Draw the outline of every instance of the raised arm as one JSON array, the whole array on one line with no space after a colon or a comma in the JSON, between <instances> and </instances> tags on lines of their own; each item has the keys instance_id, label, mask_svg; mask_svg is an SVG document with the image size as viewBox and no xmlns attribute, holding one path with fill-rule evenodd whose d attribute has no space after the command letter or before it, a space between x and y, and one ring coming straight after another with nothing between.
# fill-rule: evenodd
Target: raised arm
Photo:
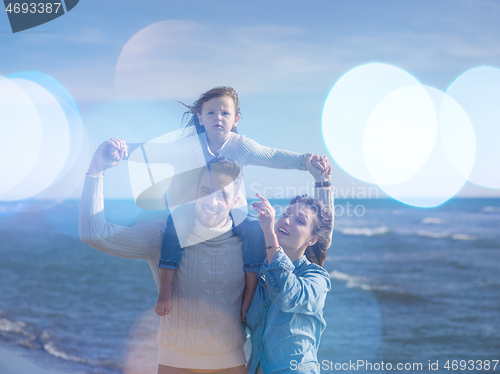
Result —
<instances>
[{"instance_id":1,"label":"raised arm","mask_svg":"<svg viewBox=\"0 0 500 374\"><path fill-rule=\"evenodd\" d=\"M306 158L306 167L315 180L314 198L322 202L326 205L330 207L332 214L332 232L330 236L330 240L332 239L333 231L333 226L335 214L334 208L334 190L331 184L331 174L332 168L325 156L311 155ZM324 173L314 165L315 162L323 166L325 170Z\"/></svg>"},{"instance_id":2,"label":"raised arm","mask_svg":"<svg viewBox=\"0 0 500 374\"><path fill-rule=\"evenodd\" d=\"M260 275L265 277L266 285L271 299L279 309L285 312L293 312L309 314L314 314L321 310L324 304L324 299L330 287L329 275L320 265L312 264L295 271L295 261L299 261L310 246L315 245L314 236L303 236L308 230L304 221L299 220L300 216L292 210L280 219L276 225L280 227L279 243L274 224L275 210L266 198L259 196L261 201L252 203L253 208L259 212L259 221L266 240L266 248L267 260L260 271ZM326 158L309 155L306 159L306 165L318 184L315 192L321 194L323 202L333 207L333 197L331 191L331 169ZM326 165L326 173L313 166L311 161L315 157ZM320 241L318 249L320 254L325 254L330 242ZM303 232L302 236L297 236L296 232ZM313 235L311 230L308 235Z\"/></svg>"},{"instance_id":3,"label":"raised arm","mask_svg":"<svg viewBox=\"0 0 500 374\"><path fill-rule=\"evenodd\" d=\"M160 278L156 273L165 222L163 221L145 223L128 227L107 223L105 219L103 191L103 173L105 169L115 166L120 162L119 153L116 159L112 159L108 153L108 147L111 145L119 150L122 143L113 139L105 142L100 145L94 155L86 177L80 206L79 231L82 242L100 251L120 257L144 259L150 264L156 281Z\"/></svg>"}]
</instances>

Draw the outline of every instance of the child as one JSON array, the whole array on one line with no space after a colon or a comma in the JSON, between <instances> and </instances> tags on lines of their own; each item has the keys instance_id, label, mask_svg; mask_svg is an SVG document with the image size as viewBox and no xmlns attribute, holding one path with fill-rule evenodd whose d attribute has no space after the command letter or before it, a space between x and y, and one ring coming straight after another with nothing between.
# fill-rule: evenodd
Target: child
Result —
<instances>
[{"instance_id":1,"label":"child","mask_svg":"<svg viewBox=\"0 0 500 374\"><path fill-rule=\"evenodd\" d=\"M216 87L201 95L199 99L191 106L187 106L189 110L187 114L192 116L186 126L195 126L205 158L207 162L214 158L223 158L233 161L241 168L248 164L274 168L307 170L305 161L307 154L302 155L297 153L262 146L251 140L237 134L236 127L241 117L237 93L230 87ZM249 217L239 225L233 227L234 233L242 238L242 247L245 263L246 281L241 312L241 317L243 322L250 306L257 283L256 273L260 267L265 257L265 241L257 220ZM178 236L173 223L172 216L169 216L161 248L161 258L160 263L161 281L158 301L155 309L157 314L161 316L169 314L172 304L172 287L175 271L178 267L183 251L179 243ZM313 158L316 167L326 172L326 167L319 158ZM128 147L130 152L142 145L131 143ZM110 156L116 158L117 149L110 148Z\"/></svg>"}]
</instances>

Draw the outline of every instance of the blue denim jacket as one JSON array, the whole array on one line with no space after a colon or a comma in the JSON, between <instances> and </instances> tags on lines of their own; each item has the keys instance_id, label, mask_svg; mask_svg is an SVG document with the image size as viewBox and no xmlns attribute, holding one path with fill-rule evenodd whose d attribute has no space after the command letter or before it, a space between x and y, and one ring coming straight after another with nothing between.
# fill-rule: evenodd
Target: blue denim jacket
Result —
<instances>
[{"instance_id":1,"label":"blue denim jacket","mask_svg":"<svg viewBox=\"0 0 500 374\"><path fill-rule=\"evenodd\" d=\"M292 263L281 248L269 265L266 258L259 272L259 283L246 318L251 334L252 350L248 364L248 373L254 374L260 361L263 374L286 373L320 373L317 355L321 335L326 326L323 316L323 309L326 295L331 286L329 273L321 267L308 261L304 256Z\"/></svg>"}]
</instances>

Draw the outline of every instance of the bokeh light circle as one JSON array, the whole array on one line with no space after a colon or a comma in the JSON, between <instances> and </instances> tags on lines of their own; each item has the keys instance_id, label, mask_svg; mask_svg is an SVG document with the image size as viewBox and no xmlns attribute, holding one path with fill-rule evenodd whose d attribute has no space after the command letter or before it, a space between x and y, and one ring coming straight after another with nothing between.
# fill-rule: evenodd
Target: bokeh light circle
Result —
<instances>
[{"instance_id":1,"label":"bokeh light circle","mask_svg":"<svg viewBox=\"0 0 500 374\"><path fill-rule=\"evenodd\" d=\"M467 113L471 121L476 136L477 148L476 161L468 180L483 187L500 188L500 69L491 67L480 67L468 71L463 74L452 83L446 93L459 103Z\"/></svg>"},{"instance_id":2,"label":"bokeh light circle","mask_svg":"<svg viewBox=\"0 0 500 374\"><path fill-rule=\"evenodd\" d=\"M473 168L476 152L476 145L473 127L464 109L453 99L439 90L429 87L425 87L434 108L437 120L437 131L431 152L425 163L410 179L398 184L379 184L380 188L391 197L406 204L419 207L435 207L452 198L465 184Z\"/></svg>"},{"instance_id":3,"label":"bokeh light circle","mask_svg":"<svg viewBox=\"0 0 500 374\"><path fill-rule=\"evenodd\" d=\"M36 71L23 71L10 74L1 79L24 94L31 104L25 105L25 110L31 105L31 109L36 113L37 121L31 121L31 125L38 124L39 139L38 154L31 158L33 166L29 173L25 174L14 187L1 194L2 206L1 216L16 214L23 211L36 211L50 208L70 196L83 182L85 171L88 166L88 140L77 103L67 89L58 81L49 75ZM33 131L18 128L19 132L25 137L31 135ZM28 153L35 148L24 142L28 146L24 159L24 163L28 158ZM6 105L7 101L3 100L2 104Z\"/></svg>"},{"instance_id":4,"label":"bokeh light circle","mask_svg":"<svg viewBox=\"0 0 500 374\"><path fill-rule=\"evenodd\" d=\"M18 78L14 78L9 81L18 86L31 100L37 111L41 127L41 146L37 159L30 172L15 187L5 192L1 195L1 199L9 201L22 200L32 197L47 188L57 177L65 164L69 149L69 132L66 117L58 102L49 92L39 85L29 80Z\"/></svg>"},{"instance_id":5,"label":"bokeh light circle","mask_svg":"<svg viewBox=\"0 0 500 374\"><path fill-rule=\"evenodd\" d=\"M0 200L5 200L4 195L13 189L26 178L36 165L42 145L42 130L39 116L36 107L28 95L18 86L9 80L4 78L0 77L0 132L5 143L0 148L0 176Z\"/></svg>"},{"instance_id":6,"label":"bokeh light circle","mask_svg":"<svg viewBox=\"0 0 500 374\"><path fill-rule=\"evenodd\" d=\"M373 183L373 178L365 162L364 153L364 138L365 130L372 113L387 96L402 88L420 84L412 75L397 67L390 65L378 63L371 63L356 68L349 71L338 80L330 92L324 105L322 116L322 129L324 141L329 152L335 161L345 172L362 181Z\"/></svg>"},{"instance_id":7,"label":"bokeh light circle","mask_svg":"<svg viewBox=\"0 0 500 374\"><path fill-rule=\"evenodd\" d=\"M69 91L66 89L67 88L54 78L47 74L37 71L24 71L20 72L16 72L8 75L4 77L8 79L12 79L19 78L29 80L41 86L45 89L51 93L58 102L66 102L75 112L80 113L79 107Z\"/></svg>"},{"instance_id":8,"label":"bokeh light circle","mask_svg":"<svg viewBox=\"0 0 500 374\"><path fill-rule=\"evenodd\" d=\"M366 164L375 182L379 185L388 185L401 183L409 179L420 170L427 160L434 146L437 129L436 115L432 101L423 86L417 85L397 90L387 96L375 109L371 115L365 130L364 139L364 155Z\"/></svg>"},{"instance_id":9,"label":"bokeh light circle","mask_svg":"<svg viewBox=\"0 0 500 374\"><path fill-rule=\"evenodd\" d=\"M180 20L169 20L156 23L145 28L132 37L122 50L116 68L116 89L121 98L136 99L182 99L195 97L213 87L221 85L220 76L227 76L223 71L227 64L227 56L231 54L230 47L209 29L195 22Z\"/></svg>"}]
</instances>

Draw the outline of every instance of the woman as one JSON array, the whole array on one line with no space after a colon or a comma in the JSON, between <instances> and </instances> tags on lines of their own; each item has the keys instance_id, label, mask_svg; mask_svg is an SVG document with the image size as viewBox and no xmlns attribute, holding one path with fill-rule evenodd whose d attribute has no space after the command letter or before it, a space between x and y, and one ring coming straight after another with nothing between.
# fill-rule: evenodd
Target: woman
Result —
<instances>
[{"instance_id":1,"label":"woman","mask_svg":"<svg viewBox=\"0 0 500 374\"><path fill-rule=\"evenodd\" d=\"M331 166L324 176L319 169L310 167L310 160L307 167L316 180L315 196L326 203L303 196L292 199L283 216L274 224L276 212L267 199L259 195L260 201L252 204L253 208L259 212L259 221L265 237L267 257L258 274L259 282L246 321L251 331L252 351L248 366L248 372L269 374L290 372L320 373L317 353L321 335L326 325L322 313L326 295L330 287L329 273L321 267L325 261L333 229L333 198L330 179Z\"/></svg>"}]
</instances>

